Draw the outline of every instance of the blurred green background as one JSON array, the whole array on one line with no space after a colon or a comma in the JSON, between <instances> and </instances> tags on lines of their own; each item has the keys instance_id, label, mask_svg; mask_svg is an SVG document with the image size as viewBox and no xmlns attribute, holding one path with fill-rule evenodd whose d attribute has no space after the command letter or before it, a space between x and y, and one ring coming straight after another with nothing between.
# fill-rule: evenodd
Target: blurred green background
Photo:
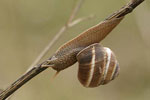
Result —
<instances>
[{"instance_id":1,"label":"blurred green background","mask_svg":"<svg viewBox=\"0 0 150 100\"><path fill-rule=\"evenodd\" d=\"M51 79L56 72L50 68L39 75L30 81L16 92L13 96L11 100L149 100L150 96L150 29L150 1L147 0L138 7L122 21L118 27L113 30L109 36L104 40L102 42L103 45L111 48L115 53L120 64L121 69L119 77L113 81L106 85L95 88L86 88L82 86L79 82L77 78L77 72L78 68L77 64L63 71L54 79ZM5 88L9 85L27 70L30 65L35 59L38 55L49 42L55 35L61 27L65 24L71 13L72 9L78 0L0 0L0 88ZM85 0L76 18L83 17L87 16L91 14L95 14L95 16L92 20L88 20L84 21L77 25L71 28L66 32L61 37L50 50L46 57L43 58L43 60L49 57L55 52L60 45L76 36L86 29L100 22L106 17L124 5L129 1L121 0Z\"/></svg>"}]
</instances>

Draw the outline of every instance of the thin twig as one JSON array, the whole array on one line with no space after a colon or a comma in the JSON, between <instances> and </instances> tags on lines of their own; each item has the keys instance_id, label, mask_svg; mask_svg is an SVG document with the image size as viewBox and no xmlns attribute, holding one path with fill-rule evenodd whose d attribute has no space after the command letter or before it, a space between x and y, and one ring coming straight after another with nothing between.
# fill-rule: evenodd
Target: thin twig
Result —
<instances>
[{"instance_id":1,"label":"thin twig","mask_svg":"<svg viewBox=\"0 0 150 100\"><path fill-rule=\"evenodd\" d=\"M70 28L81 22L86 20L91 19L95 16L93 15L91 15L86 17L80 18L79 18L75 20L70 23L68 23L68 25L63 26L55 36L44 49L39 55L36 59L30 66L29 68L33 67L34 66L46 55L49 50L59 38L62 34Z\"/></svg>"},{"instance_id":2,"label":"thin twig","mask_svg":"<svg viewBox=\"0 0 150 100\"><path fill-rule=\"evenodd\" d=\"M84 0L80 0L74 8L67 22L67 25L63 26L58 32L55 36L43 50L35 60L36 61L32 61L34 62L30 65L29 69L30 69L34 66L46 55L49 50L53 45L65 31L70 28L79 23L92 17L93 16L89 16L84 18L80 18L74 21L73 20L79 11L80 8Z\"/></svg>"},{"instance_id":3,"label":"thin twig","mask_svg":"<svg viewBox=\"0 0 150 100\"><path fill-rule=\"evenodd\" d=\"M67 24L70 24L73 20L79 11L79 9L80 9L82 4L84 1L85 0L80 0L74 8L68 20Z\"/></svg>"},{"instance_id":4,"label":"thin twig","mask_svg":"<svg viewBox=\"0 0 150 100\"><path fill-rule=\"evenodd\" d=\"M47 63L45 60L44 62L34 67L27 72L23 75L17 80L12 84L5 90L1 93L0 94L0 100L4 100L5 99L12 94L18 89L26 83L31 79L43 71L49 67L42 67L43 64ZM125 6L117 12L114 14L113 14L106 19L110 19L114 17L118 18L121 17L122 17L129 13L136 7L145 0L133 0L135 1L131 0L133 1L131 2Z\"/></svg>"},{"instance_id":5,"label":"thin twig","mask_svg":"<svg viewBox=\"0 0 150 100\"><path fill-rule=\"evenodd\" d=\"M60 29L56 35L44 49L36 59L30 66L29 68L24 75L23 75L16 81L12 84L5 90L2 92L0 92L0 100L4 100L5 99L14 92L28 81L38 74L48 68L44 67L46 68L41 68L40 65L42 64L37 65L37 64L45 55L48 51L59 38L66 30L83 21L88 19L93 18L93 15L87 16L89 17L80 18L74 21L73 20L79 11L82 3L83 3L84 0L79 0L79 1L76 5L71 14L67 22L67 25L65 25ZM35 66L36 65L38 66ZM34 66L36 67L33 67Z\"/></svg>"},{"instance_id":6,"label":"thin twig","mask_svg":"<svg viewBox=\"0 0 150 100\"><path fill-rule=\"evenodd\" d=\"M81 22L82 21L94 18L94 15L93 14L87 17L79 18L75 20L68 24L68 27L72 27L77 24Z\"/></svg>"}]
</instances>

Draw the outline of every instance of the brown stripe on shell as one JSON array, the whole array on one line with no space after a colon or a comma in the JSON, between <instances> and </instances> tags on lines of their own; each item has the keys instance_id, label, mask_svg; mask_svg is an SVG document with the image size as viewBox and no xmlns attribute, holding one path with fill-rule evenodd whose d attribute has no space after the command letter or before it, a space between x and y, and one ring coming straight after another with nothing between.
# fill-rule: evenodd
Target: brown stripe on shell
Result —
<instances>
[{"instance_id":1,"label":"brown stripe on shell","mask_svg":"<svg viewBox=\"0 0 150 100\"><path fill-rule=\"evenodd\" d=\"M102 68L104 61L100 61L96 63L95 62L95 67L93 77L89 86L90 87L95 87L99 85L102 75L103 69Z\"/></svg>"},{"instance_id":2,"label":"brown stripe on shell","mask_svg":"<svg viewBox=\"0 0 150 100\"><path fill-rule=\"evenodd\" d=\"M77 57L79 64L78 78L81 83L85 86L88 87L90 83L93 76L93 73L95 73L91 71L94 71L95 65L95 55L96 57L95 50L95 46L93 45L90 46L81 51L77 56Z\"/></svg>"},{"instance_id":3,"label":"brown stripe on shell","mask_svg":"<svg viewBox=\"0 0 150 100\"><path fill-rule=\"evenodd\" d=\"M91 53L92 51L92 58L90 64L89 68L90 66L89 74L89 78L88 76L87 81L85 85L85 86L89 87L90 84L93 77L95 67L96 57L96 53L95 46L93 46L92 49Z\"/></svg>"},{"instance_id":4,"label":"brown stripe on shell","mask_svg":"<svg viewBox=\"0 0 150 100\"><path fill-rule=\"evenodd\" d=\"M114 57L111 52L111 57L109 66L107 74L105 80L103 84L106 84L110 81L112 80L110 79L112 76L112 74L115 69L116 63L115 65L116 62Z\"/></svg>"},{"instance_id":5,"label":"brown stripe on shell","mask_svg":"<svg viewBox=\"0 0 150 100\"><path fill-rule=\"evenodd\" d=\"M112 80L116 79L114 78L117 77L119 74L119 69L120 71L119 64L117 62L116 67L116 68L114 73L112 77Z\"/></svg>"},{"instance_id":6,"label":"brown stripe on shell","mask_svg":"<svg viewBox=\"0 0 150 100\"><path fill-rule=\"evenodd\" d=\"M89 70L90 72L90 67L89 66L91 65L78 65L80 66L78 72L78 78L82 85L86 86L88 77L89 77L89 72L90 74Z\"/></svg>"},{"instance_id":7,"label":"brown stripe on shell","mask_svg":"<svg viewBox=\"0 0 150 100\"><path fill-rule=\"evenodd\" d=\"M112 80L119 75L119 64L114 53L112 51L112 62L115 64L111 66L114 68L112 70L110 78L109 76L110 79L108 80Z\"/></svg>"},{"instance_id":8,"label":"brown stripe on shell","mask_svg":"<svg viewBox=\"0 0 150 100\"><path fill-rule=\"evenodd\" d=\"M91 82L86 85L90 87L94 87L98 86L100 78L101 76L102 78L102 73L101 75L102 71L103 68L100 68L104 66L103 65L104 60L103 62L104 56L103 47L98 44L93 45L95 46L95 52L91 55L96 58L93 60L95 61L91 61L91 67L89 81Z\"/></svg>"},{"instance_id":9,"label":"brown stripe on shell","mask_svg":"<svg viewBox=\"0 0 150 100\"><path fill-rule=\"evenodd\" d=\"M108 56L103 47L104 53L104 59L103 66L100 68L103 70L102 73L102 77L100 77L99 81L100 79L99 85L103 85L104 83L104 79L105 81L104 76L105 72L104 74L105 70L105 67L107 62L107 58Z\"/></svg>"},{"instance_id":10,"label":"brown stripe on shell","mask_svg":"<svg viewBox=\"0 0 150 100\"><path fill-rule=\"evenodd\" d=\"M114 53L112 51L112 56L114 57L113 61L115 64L113 69L112 74L110 78L110 80L112 80L116 77L118 76L119 72L119 65Z\"/></svg>"}]
</instances>

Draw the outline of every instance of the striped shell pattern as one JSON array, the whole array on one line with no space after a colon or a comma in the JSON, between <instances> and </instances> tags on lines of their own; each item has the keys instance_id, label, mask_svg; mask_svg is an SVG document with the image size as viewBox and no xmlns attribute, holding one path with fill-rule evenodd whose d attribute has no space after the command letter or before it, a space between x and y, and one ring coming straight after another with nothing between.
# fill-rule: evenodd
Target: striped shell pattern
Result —
<instances>
[{"instance_id":1,"label":"striped shell pattern","mask_svg":"<svg viewBox=\"0 0 150 100\"><path fill-rule=\"evenodd\" d=\"M117 77L119 73L119 67L118 62L114 54L109 48L105 47L102 46L97 43L96 43L89 46L78 53L77 58L79 64L78 77L79 80L82 85L86 87L97 87L97 86L106 84L112 80L115 79L116 75Z\"/></svg>"}]
</instances>

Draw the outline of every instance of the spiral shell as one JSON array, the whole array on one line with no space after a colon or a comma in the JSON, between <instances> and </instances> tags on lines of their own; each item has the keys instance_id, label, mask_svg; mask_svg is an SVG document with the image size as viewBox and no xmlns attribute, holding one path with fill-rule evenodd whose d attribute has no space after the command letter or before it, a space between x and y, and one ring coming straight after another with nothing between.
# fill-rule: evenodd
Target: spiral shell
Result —
<instances>
[{"instance_id":1,"label":"spiral shell","mask_svg":"<svg viewBox=\"0 0 150 100\"><path fill-rule=\"evenodd\" d=\"M89 46L78 53L77 58L77 59L79 63L78 78L82 85L86 87L97 87L97 86L106 84L112 80L115 79L116 75L117 77L119 73L119 67L118 62L114 54L109 48L105 47L103 47L97 43L96 43Z\"/></svg>"}]
</instances>

